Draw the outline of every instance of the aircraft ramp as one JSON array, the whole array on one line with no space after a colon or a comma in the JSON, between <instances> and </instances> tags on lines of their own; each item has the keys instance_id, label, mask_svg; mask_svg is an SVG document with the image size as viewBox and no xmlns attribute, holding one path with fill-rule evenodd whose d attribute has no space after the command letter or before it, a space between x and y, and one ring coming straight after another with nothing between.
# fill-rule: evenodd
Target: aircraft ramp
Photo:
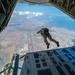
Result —
<instances>
[{"instance_id":1,"label":"aircraft ramp","mask_svg":"<svg viewBox=\"0 0 75 75\"><path fill-rule=\"evenodd\" d=\"M7 75L75 75L75 46L70 47L62 48L61 48L49 50L41 51L26 53L25 55L21 56L18 54L14 55L11 66L10 67L7 71L6 70Z\"/></svg>"}]
</instances>

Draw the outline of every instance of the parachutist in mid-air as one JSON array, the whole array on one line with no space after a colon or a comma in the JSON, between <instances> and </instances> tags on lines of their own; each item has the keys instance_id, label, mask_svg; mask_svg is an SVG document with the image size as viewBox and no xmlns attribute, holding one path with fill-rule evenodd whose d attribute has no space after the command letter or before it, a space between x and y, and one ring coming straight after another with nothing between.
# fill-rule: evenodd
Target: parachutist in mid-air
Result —
<instances>
[{"instance_id":1,"label":"parachutist in mid-air","mask_svg":"<svg viewBox=\"0 0 75 75\"><path fill-rule=\"evenodd\" d=\"M47 38L48 37L50 41L52 41L56 43L57 47L59 47L59 42L52 38L51 34L49 33L49 29L47 28L43 28L37 32L37 34L40 33L44 39L45 44L47 45L47 50L49 47L50 43L48 43Z\"/></svg>"}]
</instances>

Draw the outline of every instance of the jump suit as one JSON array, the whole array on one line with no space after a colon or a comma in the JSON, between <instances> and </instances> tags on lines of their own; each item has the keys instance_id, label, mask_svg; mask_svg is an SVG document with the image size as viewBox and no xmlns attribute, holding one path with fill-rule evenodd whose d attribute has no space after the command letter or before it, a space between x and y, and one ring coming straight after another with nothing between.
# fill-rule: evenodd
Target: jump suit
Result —
<instances>
[{"instance_id":1,"label":"jump suit","mask_svg":"<svg viewBox=\"0 0 75 75\"><path fill-rule=\"evenodd\" d=\"M53 39L49 32L49 29L47 28L42 28L41 30L37 32L37 34L40 33L44 39L44 41L46 45L49 44L47 40L47 38L51 41L55 42L57 45L57 41Z\"/></svg>"}]
</instances>

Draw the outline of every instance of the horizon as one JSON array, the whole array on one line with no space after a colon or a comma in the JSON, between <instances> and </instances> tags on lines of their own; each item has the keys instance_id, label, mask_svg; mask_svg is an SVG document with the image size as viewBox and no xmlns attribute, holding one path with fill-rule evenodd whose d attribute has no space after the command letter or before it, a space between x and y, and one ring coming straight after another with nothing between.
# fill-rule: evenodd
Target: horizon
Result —
<instances>
[{"instance_id":1,"label":"horizon","mask_svg":"<svg viewBox=\"0 0 75 75\"><path fill-rule=\"evenodd\" d=\"M21 17L22 19L22 16L25 20L25 18L29 19L27 20L34 19L36 18L36 19L40 18L42 19L40 20L44 19L49 21L48 24L55 26L64 28L75 31L75 20L74 19L70 17L66 14L57 8L53 6L48 6L34 5L30 5L22 3L17 3L12 15L11 20L13 17L15 18L19 17L17 18ZM41 18L42 17L43 17L45 18Z\"/></svg>"}]
</instances>

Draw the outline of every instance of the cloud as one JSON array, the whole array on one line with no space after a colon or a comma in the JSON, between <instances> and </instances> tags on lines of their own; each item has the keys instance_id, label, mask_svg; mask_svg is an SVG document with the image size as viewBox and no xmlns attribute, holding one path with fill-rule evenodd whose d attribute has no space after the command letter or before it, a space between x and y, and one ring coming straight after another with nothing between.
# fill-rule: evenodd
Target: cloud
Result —
<instances>
[{"instance_id":1,"label":"cloud","mask_svg":"<svg viewBox=\"0 0 75 75\"><path fill-rule=\"evenodd\" d=\"M24 11L15 11L13 12L19 15L27 15L28 17L27 18L31 17L29 18L31 18L35 16L35 17L40 16L41 16L45 13L40 12L36 12Z\"/></svg>"},{"instance_id":2,"label":"cloud","mask_svg":"<svg viewBox=\"0 0 75 75\"><path fill-rule=\"evenodd\" d=\"M21 15L32 15L37 16L41 16L45 13L37 12L32 12L28 11L22 12L24 11L18 11L18 14Z\"/></svg>"},{"instance_id":3,"label":"cloud","mask_svg":"<svg viewBox=\"0 0 75 75\"><path fill-rule=\"evenodd\" d=\"M69 17L68 20L71 21L75 21L73 18Z\"/></svg>"},{"instance_id":4,"label":"cloud","mask_svg":"<svg viewBox=\"0 0 75 75\"><path fill-rule=\"evenodd\" d=\"M52 18L50 15L49 18Z\"/></svg>"},{"instance_id":5,"label":"cloud","mask_svg":"<svg viewBox=\"0 0 75 75\"><path fill-rule=\"evenodd\" d=\"M11 17L14 17L13 13Z\"/></svg>"},{"instance_id":6,"label":"cloud","mask_svg":"<svg viewBox=\"0 0 75 75\"><path fill-rule=\"evenodd\" d=\"M50 15L49 17L49 21L53 21L53 19Z\"/></svg>"}]
</instances>

